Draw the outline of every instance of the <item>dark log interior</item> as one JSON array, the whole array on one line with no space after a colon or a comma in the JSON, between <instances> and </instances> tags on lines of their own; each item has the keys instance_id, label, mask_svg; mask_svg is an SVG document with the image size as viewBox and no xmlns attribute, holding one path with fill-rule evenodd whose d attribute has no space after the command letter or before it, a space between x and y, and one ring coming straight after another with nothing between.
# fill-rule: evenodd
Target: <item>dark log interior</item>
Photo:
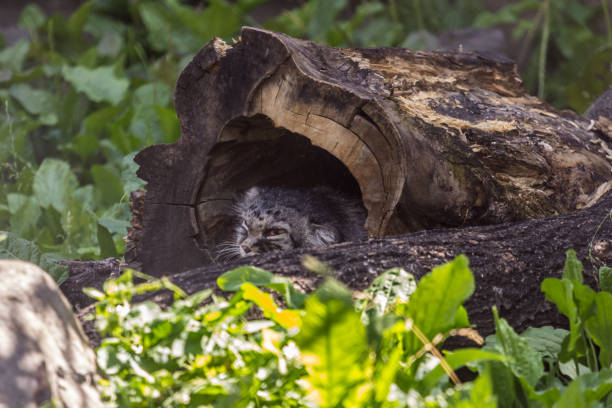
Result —
<instances>
[{"instance_id":1,"label":"dark log interior","mask_svg":"<svg viewBox=\"0 0 612 408\"><path fill-rule=\"evenodd\" d=\"M252 186L277 186L297 188L308 188L325 185L343 193L348 196L361 199L360 188L354 177L342 162L322 148L313 145L308 138L281 128L276 128L270 120L261 114L250 118L242 117L231 121L224 129L218 141L209 153L203 181L198 193L196 219L198 231L195 237L201 249L210 248L212 261L216 258L215 249L220 243L232 239L234 223L231 211L235 197Z\"/></svg>"}]
</instances>

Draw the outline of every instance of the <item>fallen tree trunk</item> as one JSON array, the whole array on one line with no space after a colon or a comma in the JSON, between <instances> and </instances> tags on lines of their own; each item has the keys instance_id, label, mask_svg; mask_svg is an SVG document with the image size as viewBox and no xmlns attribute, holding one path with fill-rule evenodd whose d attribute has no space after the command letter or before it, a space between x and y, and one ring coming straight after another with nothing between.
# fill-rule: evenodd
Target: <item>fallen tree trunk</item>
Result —
<instances>
[{"instance_id":1,"label":"fallen tree trunk","mask_svg":"<svg viewBox=\"0 0 612 408\"><path fill-rule=\"evenodd\" d=\"M335 49L264 30L246 27L239 42L231 46L216 38L204 47L185 69L177 82L175 104L183 136L176 144L151 146L138 154L139 176L148 182L140 238L126 257L141 262L145 272L161 276L212 263L218 243L231 238L233 221L231 216L232 196L254 185L305 187L326 184L362 199L368 213L365 227L372 238L396 235L425 229L493 224L565 214L595 203L612 185L610 159L589 121L571 112L561 112L525 92L514 62L467 52L424 52L401 49Z\"/></svg>"},{"instance_id":2,"label":"fallen tree trunk","mask_svg":"<svg viewBox=\"0 0 612 408\"><path fill-rule=\"evenodd\" d=\"M221 273L243 264L254 265L292 278L298 288L309 291L315 288L320 277L306 270L301 264L304 254L311 254L337 271L336 278L355 290L365 289L379 273L391 267L401 266L419 278L435 266L448 261L462 253L467 255L476 280L476 291L466 304L471 321L484 336L494 331L490 308L495 305L514 328L520 331L529 326L555 325L560 326L566 325L566 321L550 303L546 302L539 286L545 277L561 277L566 249L574 248L585 265L585 283L594 288L597 286L595 275L600 265L612 265L612 193L608 193L597 205L568 215L550 218L497 225L441 230L428 230L407 235L343 244L324 249L287 252L276 252L231 263L210 265L171 275L169 279L189 293L216 286L216 279ZM160 292L148 297L162 304L171 303L171 295ZM71 268L90 268L92 273L101 278L100 270L91 265L72 263ZM74 293L67 288L83 280L83 270L79 279L66 281L62 287L65 293ZM119 266L106 263L109 274ZM100 288L103 279L98 278Z\"/></svg>"}]
</instances>

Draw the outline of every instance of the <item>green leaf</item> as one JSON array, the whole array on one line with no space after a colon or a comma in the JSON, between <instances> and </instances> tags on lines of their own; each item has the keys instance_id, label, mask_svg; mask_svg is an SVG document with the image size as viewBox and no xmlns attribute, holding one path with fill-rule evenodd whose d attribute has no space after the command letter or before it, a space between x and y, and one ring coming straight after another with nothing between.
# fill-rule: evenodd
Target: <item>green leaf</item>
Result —
<instances>
[{"instance_id":1,"label":"green leaf","mask_svg":"<svg viewBox=\"0 0 612 408\"><path fill-rule=\"evenodd\" d=\"M274 290L283 295L288 307L293 308L301 308L306 298L306 295L296 290L291 282L288 278L278 277L268 271L252 266L242 266L229 271L217 278L217 284L222 290L229 291L238 291L242 286L242 284L247 282L257 286L263 286Z\"/></svg>"},{"instance_id":2,"label":"green leaf","mask_svg":"<svg viewBox=\"0 0 612 408\"><path fill-rule=\"evenodd\" d=\"M470 393L471 400L475 408L498 408L498 400L497 396L493 392L493 386L491 377L488 375L481 375L474 381L474 385Z\"/></svg>"},{"instance_id":3,"label":"green leaf","mask_svg":"<svg viewBox=\"0 0 612 408\"><path fill-rule=\"evenodd\" d=\"M555 405L555 408L595 407L602 407L599 403L606 395L612 391L612 370L606 369L600 372L584 374L572 381L564 390Z\"/></svg>"},{"instance_id":4,"label":"green leaf","mask_svg":"<svg viewBox=\"0 0 612 408\"><path fill-rule=\"evenodd\" d=\"M32 242L21 238L10 232L0 231L0 235L7 237L0 241L0 259L19 259L36 264L51 275L51 276L60 286L68 277L69 271L68 267L57 264L51 256L41 253L38 247Z\"/></svg>"},{"instance_id":5,"label":"green leaf","mask_svg":"<svg viewBox=\"0 0 612 408\"><path fill-rule=\"evenodd\" d=\"M612 293L612 268L603 266L599 268L599 281L600 289L607 292Z\"/></svg>"},{"instance_id":6,"label":"green leaf","mask_svg":"<svg viewBox=\"0 0 612 408\"><path fill-rule=\"evenodd\" d=\"M120 234L124 235L127 233L126 229L131 226L130 222L126 220L122 220L114 218L108 217L98 217L98 224L106 228L110 232L114 234Z\"/></svg>"},{"instance_id":7,"label":"green leaf","mask_svg":"<svg viewBox=\"0 0 612 408\"><path fill-rule=\"evenodd\" d=\"M118 256L114 242L111 233L105 227L98 223L97 228L97 234L98 244L100 248L100 258L115 258Z\"/></svg>"},{"instance_id":8,"label":"green leaf","mask_svg":"<svg viewBox=\"0 0 612 408\"><path fill-rule=\"evenodd\" d=\"M0 66L11 68L13 71L17 72L22 70L23 62L24 62L30 48L30 43L27 39L22 38L17 41L11 46L0 50Z\"/></svg>"},{"instance_id":9,"label":"green leaf","mask_svg":"<svg viewBox=\"0 0 612 408\"><path fill-rule=\"evenodd\" d=\"M545 294L546 300L554 303L562 314L563 314L569 319L570 327L570 336L568 346L568 350L570 353L575 349L575 345L581 334L580 329L581 322L578 313L578 307L574 299L574 285L570 280L566 279L561 280L554 278L545 278L541 285L541 289Z\"/></svg>"},{"instance_id":10,"label":"green leaf","mask_svg":"<svg viewBox=\"0 0 612 408\"><path fill-rule=\"evenodd\" d=\"M105 32L97 47L97 51L100 56L105 56L111 58L115 58L119 55L123 48L124 44L122 36L118 33L114 31L108 31L110 32Z\"/></svg>"},{"instance_id":11,"label":"green leaf","mask_svg":"<svg viewBox=\"0 0 612 408\"><path fill-rule=\"evenodd\" d=\"M393 268L384 272L376 278L372 283L364 292L367 296L370 303L378 315L382 315L390 310L396 301L407 302L412 294L416 289L417 285L413 275L409 273L402 268Z\"/></svg>"},{"instance_id":12,"label":"green leaf","mask_svg":"<svg viewBox=\"0 0 612 408\"><path fill-rule=\"evenodd\" d=\"M76 177L72 172L68 163L62 160L47 158L43 162L37 171L34 178L33 189L36 197L41 206L44 208L51 206L61 213L65 211L67 202L70 194L74 191L78 184Z\"/></svg>"},{"instance_id":13,"label":"green leaf","mask_svg":"<svg viewBox=\"0 0 612 408\"><path fill-rule=\"evenodd\" d=\"M100 194L100 199L104 206L109 206L119 202L124 194L123 186L118 176L113 171L102 165L93 165L90 170L98 193Z\"/></svg>"},{"instance_id":14,"label":"green leaf","mask_svg":"<svg viewBox=\"0 0 612 408\"><path fill-rule=\"evenodd\" d=\"M609 367L612 363L612 294L608 292L599 292L595 297L596 310L594 315L586 319L585 326L589 335L600 348L599 360L603 367Z\"/></svg>"},{"instance_id":15,"label":"green leaf","mask_svg":"<svg viewBox=\"0 0 612 408\"><path fill-rule=\"evenodd\" d=\"M509 358L496 352L487 351L473 348L467 348L463 349L460 349L453 352L448 352L444 357L447 362L453 370L455 370L469 363L473 363L485 361L508 361ZM435 368L428 373L422 380L419 388L423 394L429 394L433 388L437 385L440 380L446 373L439 363Z\"/></svg>"},{"instance_id":16,"label":"green leaf","mask_svg":"<svg viewBox=\"0 0 612 408\"><path fill-rule=\"evenodd\" d=\"M7 193L8 210L11 215L10 219L11 231L19 236L26 236L31 229L36 226L41 214L41 210L40 206L35 198L31 196L27 196L16 193Z\"/></svg>"},{"instance_id":17,"label":"green leaf","mask_svg":"<svg viewBox=\"0 0 612 408\"><path fill-rule=\"evenodd\" d=\"M345 8L347 4L347 0L314 0L315 7L308 29L309 37L315 39L321 39L321 37L325 31L332 27L334 21L339 12Z\"/></svg>"},{"instance_id":18,"label":"green leaf","mask_svg":"<svg viewBox=\"0 0 612 408\"><path fill-rule=\"evenodd\" d=\"M295 340L301 351L301 360L305 367L308 374L304 379L315 403L322 407L336 407L349 396L366 378L366 369L368 361L365 329L353 307L338 299L332 299L324 303L316 296L310 296L306 302L305 313L300 331Z\"/></svg>"},{"instance_id":19,"label":"green leaf","mask_svg":"<svg viewBox=\"0 0 612 408\"><path fill-rule=\"evenodd\" d=\"M105 101L115 105L119 103L126 95L130 82L125 78L116 78L113 66L107 66L91 69L81 66L71 67L66 65L62 67L62 76L69 82L79 91L85 93L89 99L95 102L101 102Z\"/></svg>"},{"instance_id":20,"label":"green leaf","mask_svg":"<svg viewBox=\"0 0 612 408\"><path fill-rule=\"evenodd\" d=\"M44 113L50 113L53 111L55 102L53 96L47 91L32 89L29 85L23 84L14 84L9 91L11 96L15 98L29 113L36 115Z\"/></svg>"},{"instance_id":21,"label":"green leaf","mask_svg":"<svg viewBox=\"0 0 612 408\"><path fill-rule=\"evenodd\" d=\"M413 319L413 323L431 340L436 334L445 332L455 327L458 316L465 316L465 311L460 310L462 303L473 293L475 285L473 276L468 266L468 258L461 254L451 262L435 268L421 279L407 306L405 316ZM412 355L424 345L414 334L410 333L405 345L407 354Z\"/></svg>"},{"instance_id":22,"label":"green leaf","mask_svg":"<svg viewBox=\"0 0 612 408\"><path fill-rule=\"evenodd\" d=\"M566 259L563 273L562 277L579 282L579 283L583 283L583 274L582 276L583 267L582 263L577 259L575 251L573 249L569 249L566 253Z\"/></svg>"},{"instance_id":23,"label":"green leaf","mask_svg":"<svg viewBox=\"0 0 612 408\"><path fill-rule=\"evenodd\" d=\"M80 6L76 11L72 13L67 23L67 28L72 36L81 36L82 32L92 10L93 5L93 1L87 1Z\"/></svg>"},{"instance_id":24,"label":"green leaf","mask_svg":"<svg viewBox=\"0 0 612 408\"><path fill-rule=\"evenodd\" d=\"M155 106L155 110L157 114L158 118L163 137L163 143L174 143L179 139L180 135L180 126L178 118L174 109L160 106Z\"/></svg>"},{"instance_id":25,"label":"green leaf","mask_svg":"<svg viewBox=\"0 0 612 408\"><path fill-rule=\"evenodd\" d=\"M27 30L31 35L37 31L41 27L42 27L46 19L45 13L38 5L34 4L28 4L23 10L19 18L18 25L22 28Z\"/></svg>"},{"instance_id":26,"label":"green leaf","mask_svg":"<svg viewBox=\"0 0 612 408\"><path fill-rule=\"evenodd\" d=\"M517 335L504 319L500 319L496 307L493 307L493 311L495 320L496 334L495 334L498 344L498 350L505 356L509 357L510 361L507 364L514 374L518 377L523 377L529 385L533 387L544 374L544 368L540 356L537 351L530 347L526 340Z\"/></svg>"},{"instance_id":27,"label":"green leaf","mask_svg":"<svg viewBox=\"0 0 612 408\"><path fill-rule=\"evenodd\" d=\"M133 152L123 157L120 163L121 171L121 182L123 186L123 190L126 194L136 190L144 188L146 182L137 176L137 172L139 168L138 164L134 161L134 157L139 152Z\"/></svg>"},{"instance_id":28,"label":"green leaf","mask_svg":"<svg viewBox=\"0 0 612 408\"><path fill-rule=\"evenodd\" d=\"M168 85L162 82L154 82L156 83L146 84L141 86L134 92L132 104L135 108L130 126L131 132L143 142L147 144L154 143L161 143L165 141L162 128L159 123L159 117L155 107L160 106L165 106L170 103L172 92Z\"/></svg>"},{"instance_id":29,"label":"green leaf","mask_svg":"<svg viewBox=\"0 0 612 408\"><path fill-rule=\"evenodd\" d=\"M564 329L555 328L551 326L536 327L538 328L531 327L527 328L520 336L525 339L528 345L543 357L548 357L555 358L561 352L563 340L570 333Z\"/></svg>"},{"instance_id":30,"label":"green leaf","mask_svg":"<svg viewBox=\"0 0 612 408\"><path fill-rule=\"evenodd\" d=\"M282 327L288 329L297 328L300 324L300 319L299 312L294 310L281 310L274 301L271 295L262 291L252 284L247 282L242 284L241 288L241 292L243 299L253 301L263 312L265 317L271 319Z\"/></svg>"},{"instance_id":31,"label":"green leaf","mask_svg":"<svg viewBox=\"0 0 612 408\"><path fill-rule=\"evenodd\" d=\"M274 278L274 274L263 269L251 266L241 266L223 274L217 278L217 284L222 290L229 291L238 291L244 282L248 282L256 286L264 285L270 283Z\"/></svg>"}]
</instances>

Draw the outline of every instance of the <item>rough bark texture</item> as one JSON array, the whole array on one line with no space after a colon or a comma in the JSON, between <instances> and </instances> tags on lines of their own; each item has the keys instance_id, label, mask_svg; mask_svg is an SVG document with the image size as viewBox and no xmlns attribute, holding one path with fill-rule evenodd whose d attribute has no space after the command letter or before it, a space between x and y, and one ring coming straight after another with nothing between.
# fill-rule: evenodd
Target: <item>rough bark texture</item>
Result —
<instances>
[{"instance_id":1,"label":"rough bark texture","mask_svg":"<svg viewBox=\"0 0 612 408\"><path fill-rule=\"evenodd\" d=\"M476 280L476 291L466 304L471 321L484 336L494 331L490 306L497 305L502 316L519 332L529 326L549 325L562 326L567 323L550 302L546 302L539 288L545 277L561 277L567 248L574 248L585 265L585 283L596 288L595 273L601 264L612 265L612 192L608 194L595 205L572 214L551 218L488 226L470 227L461 229L427 230L403 236L382 238L361 242L343 244L325 249L270 253L259 257L245 258L238 262L205 266L172 275L170 279L189 293L203 289L216 287L216 278L222 273L241 264L252 264L282 275L290 276L298 287L308 291L316 287L317 276L305 270L301 263L304 254L312 254L337 270L337 278L355 290L364 289L381 271L394 266L402 266L419 278L433 267L447 261L462 253L467 255ZM168 304L172 298L162 292L152 296L158 303ZM107 274L116 273L119 268L106 262ZM91 270L99 281L96 286L101 287L104 274ZM69 280L62 285L66 293L74 293L64 288L80 282Z\"/></svg>"},{"instance_id":2,"label":"rough bark texture","mask_svg":"<svg viewBox=\"0 0 612 408\"><path fill-rule=\"evenodd\" d=\"M229 238L232 222L230 211L233 195L253 185L311 186L325 183L361 198L368 211L365 227L373 238L426 229L491 224L566 214L593 204L611 188L612 171L605 147L605 129L595 134L589 121L569 112L559 112L537 98L525 94L514 63L473 53L451 52L417 52L404 49L334 49L260 29L243 28L241 41L231 47L217 39L205 46L185 69L177 82L175 105L183 133L177 144L152 146L138 154L139 176L148 182L138 254L145 272L161 276L212 263L218 243Z\"/></svg>"}]
</instances>

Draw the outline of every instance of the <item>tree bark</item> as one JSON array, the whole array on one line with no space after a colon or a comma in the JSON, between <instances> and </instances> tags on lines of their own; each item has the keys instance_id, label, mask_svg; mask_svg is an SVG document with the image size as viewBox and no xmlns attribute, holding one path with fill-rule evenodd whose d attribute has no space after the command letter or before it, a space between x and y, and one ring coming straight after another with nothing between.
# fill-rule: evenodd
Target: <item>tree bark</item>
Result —
<instances>
[{"instance_id":1,"label":"tree bark","mask_svg":"<svg viewBox=\"0 0 612 408\"><path fill-rule=\"evenodd\" d=\"M459 254L467 254L477 287L466 305L471 321L483 336L494 332L491 307L497 305L501 315L519 332L529 326L565 326L567 322L551 303L546 302L540 290L541 281L547 277L561 277L566 250L573 247L584 264L585 284L597 288L596 272L601 265L612 265L612 191L593 206L571 214L543 219L458 229L428 230L406 235L342 244L320 250L301 250L290 252L273 252L258 257L244 258L237 262L204 266L172 275L169 279L189 293L208 288L216 288L216 278L224 272L243 264L254 265L291 278L299 289L310 291L315 288L320 277L306 270L301 263L304 255L309 254L328 264L337 272L335 277L353 290L361 290L367 287L378 274L391 267L400 266L420 278L435 266L451 260ZM146 298L168 305L172 300L168 293L159 292ZM66 290L68 286L79 283L71 278L61 287L66 295L75 291ZM101 272L92 269L92 274L99 277L98 288L102 285ZM109 273L118 266L107 263Z\"/></svg>"},{"instance_id":2,"label":"tree bark","mask_svg":"<svg viewBox=\"0 0 612 408\"><path fill-rule=\"evenodd\" d=\"M135 245L145 273L166 275L212 263L218 243L231 238L232 225L231 210L233 195L254 185L307 186L326 184L361 198L368 212L365 226L371 237L383 237L425 229L494 224L566 214L592 205L612 187L611 165L602 143L605 134L592 132L589 121L571 112L559 112L542 101L525 93L514 62L467 52L424 52L401 49L334 49L273 32L246 27L239 42L231 46L216 38L203 48L180 75L175 92L175 104L183 136L176 144L151 146L138 154L139 176L148 182L143 214L141 239Z\"/></svg>"}]
</instances>

